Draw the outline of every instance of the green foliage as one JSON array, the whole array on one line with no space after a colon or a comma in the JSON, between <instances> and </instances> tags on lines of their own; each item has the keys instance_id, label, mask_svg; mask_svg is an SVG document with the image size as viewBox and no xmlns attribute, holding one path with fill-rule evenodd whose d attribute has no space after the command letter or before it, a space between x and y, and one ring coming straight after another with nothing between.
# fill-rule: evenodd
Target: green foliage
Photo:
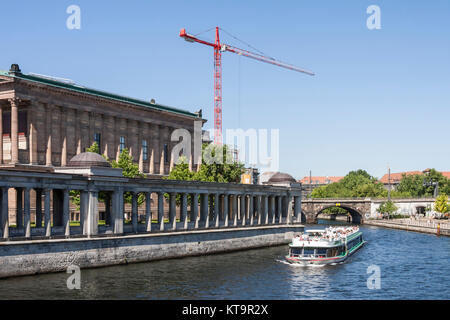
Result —
<instances>
[{"instance_id":1,"label":"green foliage","mask_svg":"<svg viewBox=\"0 0 450 320\"><path fill-rule=\"evenodd\" d=\"M427 175L420 174L410 175L403 174L402 178L397 188L397 192L399 192L407 195L410 197L432 197L434 194L434 186L424 186L424 179L428 180L426 181L438 182L439 186L439 193L443 193L446 194L450 192L450 180L445 177L439 172L432 168Z\"/></svg>"},{"instance_id":2,"label":"green foliage","mask_svg":"<svg viewBox=\"0 0 450 320\"><path fill-rule=\"evenodd\" d=\"M97 143L98 142L93 142L93 145L92 143L91 147L86 148L86 152L98 153L98 154L100 153L100 149Z\"/></svg>"},{"instance_id":3,"label":"green foliage","mask_svg":"<svg viewBox=\"0 0 450 320\"><path fill-rule=\"evenodd\" d=\"M395 213L398 209L398 208L392 201L388 201L383 203L382 203L378 209L376 210L380 213L386 213L390 216Z\"/></svg>"},{"instance_id":4,"label":"green foliage","mask_svg":"<svg viewBox=\"0 0 450 320\"><path fill-rule=\"evenodd\" d=\"M444 194L441 194L436 198L434 208L435 211L444 214L450 212L450 206L448 202L449 200L448 196Z\"/></svg>"},{"instance_id":5,"label":"green foliage","mask_svg":"<svg viewBox=\"0 0 450 320\"><path fill-rule=\"evenodd\" d=\"M121 168L124 177L133 178L143 178L146 176L139 171L139 166L133 162L133 157L129 153L128 149L126 148L120 153L118 161L112 160L110 163L113 168ZM124 197L124 203L132 203L132 196L131 192L125 192ZM144 204L145 200L145 194L139 194L138 199L138 205Z\"/></svg>"},{"instance_id":6,"label":"green foliage","mask_svg":"<svg viewBox=\"0 0 450 320\"><path fill-rule=\"evenodd\" d=\"M384 197L388 195L382 183L378 182L376 178L371 176L364 170L358 170L356 171L352 171L345 176L341 181L333 183L314 189L311 195L312 198L338 198L361 197Z\"/></svg>"},{"instance_id":7,"label":"green foliage","mask_svg":"<svg viewBox=\"0 0 450 320\"><path fill-rule=\"evenodd\" d=\"M327 214L348 214L348 211L342 208L335 206L337 207L332 207L324 209L322 212L322 213Z\"/></svg>"}]
</instances>

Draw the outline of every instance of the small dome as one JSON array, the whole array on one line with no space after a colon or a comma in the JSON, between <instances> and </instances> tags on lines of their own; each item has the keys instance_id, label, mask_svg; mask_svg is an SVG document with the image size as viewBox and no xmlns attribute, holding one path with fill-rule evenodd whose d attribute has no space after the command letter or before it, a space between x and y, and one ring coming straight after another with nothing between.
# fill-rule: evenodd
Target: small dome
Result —
<instances>
[{"instance_id":1,"label":"small dome","mask_svg":"<svg viewBox=\"0 0 450 320\"><path fill-rule=\"evenodd\" d=\"M269 185L271 183L296 183L297 181L290 175L286 173L278 172L273 175L272 176L268 181Z\"/></svg>"},{"instance_id":2,"label":"small dome","mask_svg":"<svg viewBox=\"0 0 450 320\"><path fill-rule=\"evenodd\" d=\"M111 165L100 155L96 153L90 152L85 152L77 155L72 158L69 162L67 166L70 167L111 167Z\"/></svg>"}]
</instances>

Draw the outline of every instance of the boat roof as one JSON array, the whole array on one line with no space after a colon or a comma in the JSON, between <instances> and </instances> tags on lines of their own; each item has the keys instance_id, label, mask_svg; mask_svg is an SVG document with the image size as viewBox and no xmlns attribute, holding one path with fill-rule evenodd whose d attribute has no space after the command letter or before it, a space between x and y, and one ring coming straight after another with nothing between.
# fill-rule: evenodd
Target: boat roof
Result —
<instances>
[{"instance_id":1,"label":"boat roof","mask_svg":"<svg viewBox=\"0 0 450 320\"><path fill-rule=\"evenodd\" d=\"M312 233L323 233L326 231L323 229L308 229L306 230L305 231L305 232Z\"/></svg>"}]
</instances>

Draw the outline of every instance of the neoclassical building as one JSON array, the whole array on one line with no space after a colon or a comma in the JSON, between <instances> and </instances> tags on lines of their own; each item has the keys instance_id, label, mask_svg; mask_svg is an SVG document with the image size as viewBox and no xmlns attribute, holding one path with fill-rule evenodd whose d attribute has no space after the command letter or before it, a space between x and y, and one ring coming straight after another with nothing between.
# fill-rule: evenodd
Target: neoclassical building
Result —
<instances>
[{"instance_id":1,"label":"neoclassical building","mask_svg":"<svg viewBox=\"0 0 450 320\"><path fill-rule=\"evenodd\" d=\"M23 74L17 64L13 64L9 71L0 71L0 147L0 166L18 167L32 165L47 167L64 167L72 157L82 152L96 141L100 148L100 152L111 159L117 159L122 149L127 148L139 166L141 172L151 175L166 175L171 167L171 149L176 142L171 143L170 134L175 129L184 128L194 136L194 123L202 125L205 121L199 111L195 113L158 104L153 101L144 101L80 86L70 81L32 74ZM192 157L189 162L195 170Z\"/></svg>"}]
</instances>

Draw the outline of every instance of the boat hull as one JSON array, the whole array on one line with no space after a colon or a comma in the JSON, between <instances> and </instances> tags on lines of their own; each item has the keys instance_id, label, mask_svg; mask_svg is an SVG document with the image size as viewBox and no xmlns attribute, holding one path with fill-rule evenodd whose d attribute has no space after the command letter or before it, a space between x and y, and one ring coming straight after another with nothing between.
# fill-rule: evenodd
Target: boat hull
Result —
<instances>
[{"instance_id":1,"label":"boat hull","mask_svg":"<svg viewBox=\"0 0 450 320\"><path fill-rule=\"evenodd\" d=\"M291 264L293 264L303 266L328 265L335 264L343 262L349 257L353 254L359 249L367 242L363 241L351 249L344 255L335 257L321 258L299 258L287 256L285 256L285 260Z\"/></svg>"}]
</instances>

